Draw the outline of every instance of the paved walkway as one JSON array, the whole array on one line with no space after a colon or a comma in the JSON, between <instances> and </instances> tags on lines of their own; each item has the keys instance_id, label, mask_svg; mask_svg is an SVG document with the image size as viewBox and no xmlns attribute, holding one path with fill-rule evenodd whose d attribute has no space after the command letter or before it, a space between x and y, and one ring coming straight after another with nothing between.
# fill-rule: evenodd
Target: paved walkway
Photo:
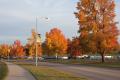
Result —
<instances>
[{"instance_id":1,"label":"paved walkway","mask_svg":"<svg viewBox=\"0 0 120 80\"><path fill-rule=\"evenodd\" d=\"M35 80L35 79L28 71L17 65L10 63L6 62L6 63L8 66L8 71L9 69L8 75L5 80Z\"/></svg>"}]
</instances>

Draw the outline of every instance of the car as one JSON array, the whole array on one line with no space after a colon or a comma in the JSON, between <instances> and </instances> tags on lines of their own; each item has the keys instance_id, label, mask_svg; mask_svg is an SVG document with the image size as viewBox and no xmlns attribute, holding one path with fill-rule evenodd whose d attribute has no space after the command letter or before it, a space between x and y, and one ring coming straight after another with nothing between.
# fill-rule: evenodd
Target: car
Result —
<instances>
[{"instance_id":1,"label":"car","mask_svg":"<svg viewBox=\"0 0 120 80\"><path fill-rule=\"evenodd\" d=\"M64 60L69 58L66 56L62 56L64 57L57 57L60 59L64 59Z\"/></svg>"},{"instance_id":2,"label":"car","mask_svg":"<svg viewBox=\"0 0 120 80\"><path fill-rule=\"evenodd\" d=\"M89 57L89 55L83 55L79 56L76 56L77 59L84 59Z\"/></svg>"},{"instance_id":3,"label":"car","mask_svg":"<svg viewBox=\"0 0 120 80\"><path fill-rule=\"evenodd\" d=\"M44 58L42 57L38 57L38 60L44 60Z\"/></svg>"},{"instance_id":4,"label":"car","mask_svg":"<svg viewBox=\"0 0 120 80\"><path fill-rule=\"evenodd\" d=\"M33 60L33 57L30 56L26 58L29 60Z\"/></svg>"},{"instance_id":5,"label":"car","mask_svg":"<svg viewBox=\"0 0 120 80\"><path fill-rule=\"evenodd\" d=\"M90 59L92 60L96 59L94 60L98 60L102 58L101 56L90 56Z\"/></svg>"}]
</instances>

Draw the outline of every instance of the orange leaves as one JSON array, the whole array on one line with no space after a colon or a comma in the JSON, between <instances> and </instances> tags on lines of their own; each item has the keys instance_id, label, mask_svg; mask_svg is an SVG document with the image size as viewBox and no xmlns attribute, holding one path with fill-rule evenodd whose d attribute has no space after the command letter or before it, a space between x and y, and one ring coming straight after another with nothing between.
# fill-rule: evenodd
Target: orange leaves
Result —
<instances>
[{"instance_id":1,"label":"orange leaves","mask_svg":"<svg viewBox=\"0 0 120 80\"><path fill-rule=\"evenodd\" d=\"M79 20L82 21L86 21L84 12L82 11L80 11L79 16Z\"/></svg>"},{"instance_id":2,"label":"orange leaves","mask_svg":"<svg viewBox=\"0 0 120 80\"><path fill-rule=\"evenodd\" d=\"M82 31L80 36L83 38L86 38L84 37L88 36L88 32L86 31Z\"/></svg>"},{"instance_id":3,"label":"orange leaves","mask_svg":"<svg viewBox=\"0 0 120 80\"><path fill-rule=\"evenodd\" d=\"M90 0L81 0L81 5L82 5L86 7L90 6L89 5Z\"/></svg>"},{"instance_id":4,"label":"orange leaves","mask_svg":"<svg viewBox=\"0 0 120 80\"><path fill-rule=\"evenodd\" d=\"M113 20L115 20L115 11L114 13L115 5L114 0L80 0L77 5L78 12L75 13L76 18L77 17L79 25L80 25L79 28L80 37L79 38L81 48L86 52L91 52L103 54L108 53L108 50L111 51L115 49L118 44L117 38L119 34L119 30L117 28L115 23L117 23Z\"/></svg>"},{"instance_id":5,"label":"orange leaves","mask_svg":"<svg viewBox=\"0 0 120 80\"><path fill-rule=\"evenodd\" d=\"M117 46L118 45L118 41L117 43L116 39L112 38L114 39L108 39L107 42L107 48L110 48L111 49Z\"/></svg>"},{"instance_id":6,"label":"orange leaves","mask_svg":"<svg viewBox=\"0 0 120 80\"><path fill-rule=\"evenodd\" d=\"M0 50L2 54L0 54L1 55L4 57L9 57L7 56L14 57L23 57L25 55L24 52L24 47L22 46L20 41L18 40L16 40L16 42L15 40L13 45L4 44L0 45Z\"/></svg>"},{"instance_id":7,"label":"orange leaves","mask_svg":"<svg viewBox=\"0 0 120 80\"><path fill-rule=\"evenodd\" d=\"M14 41L13 48L12 50L14 50L13 56L18 57L22 57L26 54L24 54L24 49L20 41L19 40L15 40L17 41Z\"/></svg>"},{"instance_id":8,"label":"orange leaves","mask_svg":"<svg viewBox=\"0 0 120 80\"><path fill-rule=\"evenodd\" d=\"M54 29L51 29L49 33L46 33L46 41L45 41L48 48L52 53L59 53L61 55L65 53L66 53L67 45L67 40L66 39L60 30L56 28L52 28Z\"/></svg>"},{"instance_id":9,"label":"orange leaves","mask_svg":"<svg viewBox=\"0 0 120 80\"><path fill-rule=\"evenodd\" d=\"M92 28L93 32L97 32L98 30L97 24L94 22L93 23L93 30Z\"/></svg>"},{"instance_id":10,"label":"orange leaves","mask_svg":"<svg viewBox=\"0 0 120 80\"><path fill-rule=\"evenodd\" d=\"M71 41L71 46L70 44L71 48L71 50L72 54L71 52L72 57L80 56L81 55L81 51L79 38L76 37L72 39L74 40Z\"/></svg>"}]
</instances>

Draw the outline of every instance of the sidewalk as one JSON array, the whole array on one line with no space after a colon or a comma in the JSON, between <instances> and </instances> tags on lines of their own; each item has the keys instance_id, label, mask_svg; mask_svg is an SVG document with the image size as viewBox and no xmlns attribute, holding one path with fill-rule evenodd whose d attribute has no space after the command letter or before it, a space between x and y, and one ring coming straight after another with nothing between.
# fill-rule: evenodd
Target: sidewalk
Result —
<instances>
[{"instance_id":1,"label":"sidewalk","mask_svg":"<svg viewBox=\"0 0 120 80\"><path fill-rule=\"evenodd\" d=\"M7 62L6 63L8 66L8 71L9 69L8 74L8 75L5 80L35 80L35 79L28 71L17 65Z\"/></svg>"}]
</instances>

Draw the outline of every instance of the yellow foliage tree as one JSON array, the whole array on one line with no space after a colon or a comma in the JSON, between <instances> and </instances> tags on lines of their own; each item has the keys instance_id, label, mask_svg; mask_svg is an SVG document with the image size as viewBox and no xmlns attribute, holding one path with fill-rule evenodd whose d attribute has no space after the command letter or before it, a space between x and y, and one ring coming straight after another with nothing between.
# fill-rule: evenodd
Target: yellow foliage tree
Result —
<instances>
[{"instance_id":1,"label":"yellow foliage tree","mask_svg":"<svg viewBox=\"0 0 120 80\"><path fill-rule=\"evenodd\" d=\"M46 54L51 55L56 55L57 54L62 56L65 55L67 48L67 40L60 30L58 28L54 28L50 30L51 31L46 33L46 37L45 44L47 48L45 48L49 51L47 51L48 53Z\"/></svg>"}]
</instances>

